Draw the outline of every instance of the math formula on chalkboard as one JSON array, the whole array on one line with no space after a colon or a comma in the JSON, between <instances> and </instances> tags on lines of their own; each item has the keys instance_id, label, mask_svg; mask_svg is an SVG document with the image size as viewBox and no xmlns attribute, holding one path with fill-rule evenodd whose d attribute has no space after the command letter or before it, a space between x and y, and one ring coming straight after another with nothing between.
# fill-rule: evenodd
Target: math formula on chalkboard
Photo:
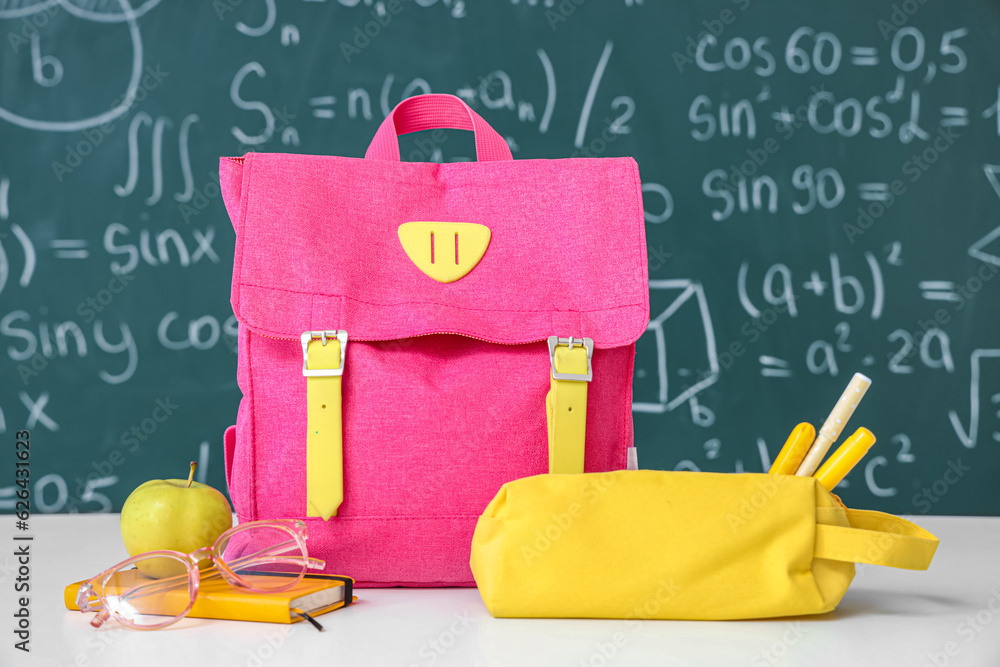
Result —
<instances>
[{"instance_id":1,"label":"math formula on chalkboard","mask_svg":"<svg viewBox=\"0 0 1000 667\"><path fill-rule=\"evenodd\" d=\"M219 192L218 158L253 151L362 156L379 123L399 101L417 93L458 94L502 134L516 159L634 156L641 169L650 273L651 322L637 346L633 407L640 467L731 472L766 471L794 424L821 421L854 371L871 376L873 388L853 419L879 438L866 459L836 490L850 505L903 513L1000 513L1000 279L1000 19L1000 9L986 0L961 4L854 2L837 4L724 0L677 3L528 0L470 4L461 0L228 0L191 6L152 0L0 1L0 361L6 381L0 391L0 438L28 427L35 450L34 497L40 512L117 511L131 490L146 479L183 476L189 460L199 460L198 478L225 489L221 439L241 400L235 378L238 324L228 303L235 238ZM474 160L474 144L466 132L403 137L402 159L445 162ZM12 480L0 480L0 511L14 508Z\"/></svg>"}]
</instances>

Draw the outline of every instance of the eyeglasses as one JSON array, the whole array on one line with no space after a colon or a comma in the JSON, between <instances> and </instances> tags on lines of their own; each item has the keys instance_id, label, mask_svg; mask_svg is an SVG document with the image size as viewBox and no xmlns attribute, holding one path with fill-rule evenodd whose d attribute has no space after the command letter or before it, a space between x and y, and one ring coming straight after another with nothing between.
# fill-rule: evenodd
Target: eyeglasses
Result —
<instances>
[{"instance_id":1,"label":"eyeglasses","mask_svg":"<svg viewBox=\"0 0 1000 667\"><path fill-rule=\"evenodd\" d=\"M223 576L228 583L254 592L267 593L289 590L301 581L308 569L323 569L326 561L309 557L306 546L307 528L304 522L296 520L263 520L239 524L220 535L213 545L186 554L170 550L153 551L135 556L113 566L81 585L76 600L80 610L98 612L91 620L91 626L100 627L111 617L128 627L141 630L153 630L166 627L185 617L191 610L198 595L200 582L204 578ZM216 568L203 574L200 569L212 564Z\"/></svg>"}]
</instances>

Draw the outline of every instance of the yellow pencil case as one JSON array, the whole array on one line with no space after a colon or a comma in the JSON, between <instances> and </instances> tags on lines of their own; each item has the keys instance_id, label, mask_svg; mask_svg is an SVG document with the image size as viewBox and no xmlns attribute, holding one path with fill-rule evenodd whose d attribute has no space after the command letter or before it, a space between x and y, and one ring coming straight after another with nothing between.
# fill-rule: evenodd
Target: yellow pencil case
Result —
<instances>
[{"instance_id":1,"label":"yellow pencil case","mask_svg":"<svg viewBox=\"0 0 1000 667\"><path fill-rule=\"evenodd\" d=\"M835 609L855 576L855 562L919 570L928 569L939 539L907 520L880 512L848 509L813 478L784 475L640 471L621 471L604 473L538 475L504 484L479 519L472 542L471 566L483 600L494 617L536 617L711 620L746 619L823 613Z\"/></svg>"}]
</instances>

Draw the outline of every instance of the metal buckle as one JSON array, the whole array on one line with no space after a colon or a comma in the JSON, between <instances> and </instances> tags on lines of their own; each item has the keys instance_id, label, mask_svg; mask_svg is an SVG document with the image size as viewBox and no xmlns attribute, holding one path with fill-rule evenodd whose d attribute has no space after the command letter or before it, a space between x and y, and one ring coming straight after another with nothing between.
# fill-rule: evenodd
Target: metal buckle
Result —
<instances>
[{"instance_id":1,"label":"metal buckle","mask_svg":"<svg viewBox=\"0 0 1000 667\"><path fill-rule=\"evenodd\" d=\"M302 375L308 377L321 377L342 376L345 362L346 347L348 336L347 331L337 330L321 330L319 331L306 331L301 334L301 338L303 353L303 364ZM322 344L326 346L328 337L335 337L340 343L340 363L338 368L334 369L307 369L308 348L310 341L318 338L322 340Z\"/></svg>"},{"instance_id":2,"label":"metal buckle","mask_svg":"<svg viewBox=\"0 0 1000 667\"><path fill-rule=\"evenodd\" d=\"M593 376L592 365L592 360L594 345L592 338L560 338L556 336L550 336L547 340L549 352L552 378L556 380L591 381ZM555 348L560 345L566 345L571 351L575 345L581 345L585 348L587 355L587 374L562 373L557 372L555 366Z\"/></svg>"}]
</instances>

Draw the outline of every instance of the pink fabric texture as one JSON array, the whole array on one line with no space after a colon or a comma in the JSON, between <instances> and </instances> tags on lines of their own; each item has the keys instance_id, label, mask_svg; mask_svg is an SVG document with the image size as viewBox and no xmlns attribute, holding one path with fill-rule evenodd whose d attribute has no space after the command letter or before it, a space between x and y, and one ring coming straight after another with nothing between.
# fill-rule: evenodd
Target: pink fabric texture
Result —
<instances>
[{"instance_id":1,"label":"pink fabric texture","mask_svg":"<svg viewBox=\"0 0 1000 667\"><path fill-rule=\"evenodd\" d=\"M258 153L220 161L223 197L237 233L232 290L232 306L239 321L238 382L243 394L235 428L224 437L229 491L240 520L305 517L306 378L302 377L301 332L341 328L349 333L343 379L344 499L336 518L308 520L310 553L327 560L327 571L354 577L361 586L473 586L468 554L476 519L504 482L548 471L545 396L549 387L548 335L594 338L593 379L588 389L586 471L622 470L632 439L631 392L634 344L648 323L648 286L641 187L635 162L629 158L495 161L445 164L401 163L397 159L365 159ZM409 260L396 235L400 224L420 220L474 222L490 227L492 239L480 263L464 278L445 285L426 276ZM435 128L434 107L406 101L422 111L417 124L390 114L399 127Z\"/></svg>"}]
</instances>

